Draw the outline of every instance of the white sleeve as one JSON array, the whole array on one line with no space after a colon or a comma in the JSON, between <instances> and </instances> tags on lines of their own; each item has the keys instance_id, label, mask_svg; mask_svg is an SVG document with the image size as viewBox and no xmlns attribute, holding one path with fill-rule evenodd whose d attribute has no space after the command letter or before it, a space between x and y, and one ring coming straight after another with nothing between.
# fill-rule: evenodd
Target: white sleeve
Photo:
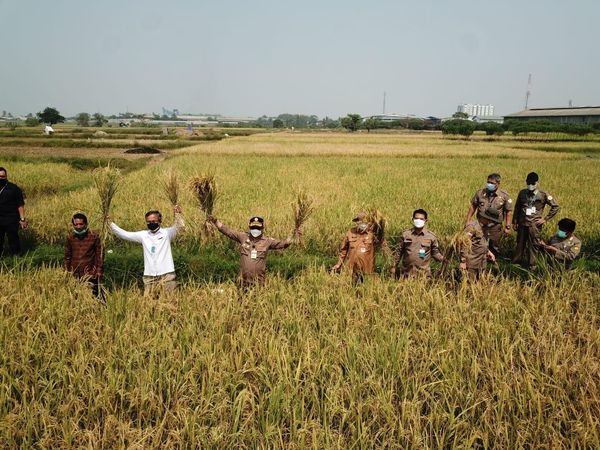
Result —
<instances>
[{"instance_id":1,"label":"white sleeve","mask_svg":"<svg viewBox=\"0 0 600 450\"><path fill-rule=\"evenodd\" d=\"M126 231L122 229L114 223L110 223L110 227L113 233L118 237L125 240L138 243L142 243L142 237L141 232L132 232Z\"/></svg>"},{"instance_id":2,"label":"white sleeve","mask_svg":"<svg viewBox=\"0 0 600 450\"><path fill-rule=\"evenodd\" d=\"M164 228L164 230L168 235L170 239L172 239L176 236L178 232L182 231L185 227L185 223L182 216L180 214L176 214L175 217L174 224L172 227Z\"/></svg>"}]
</instances>

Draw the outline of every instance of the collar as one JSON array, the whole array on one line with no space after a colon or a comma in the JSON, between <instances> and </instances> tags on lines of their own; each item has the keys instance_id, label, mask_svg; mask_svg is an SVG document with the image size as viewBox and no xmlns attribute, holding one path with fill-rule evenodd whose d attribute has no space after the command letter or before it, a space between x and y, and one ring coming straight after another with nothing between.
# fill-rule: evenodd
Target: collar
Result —
<instances>
[{"instance_id":1,"label":"collar","mask_svg":"<svg viewBox=\"0 0 600 450\"><path fill-rule=\"evenodd\" d=\"M419 229L413 226L411 230L411 233L414 235L425 235L426 231L427 231L427 227L425 225L423 228Z\"/></svg>"}]
</instances>

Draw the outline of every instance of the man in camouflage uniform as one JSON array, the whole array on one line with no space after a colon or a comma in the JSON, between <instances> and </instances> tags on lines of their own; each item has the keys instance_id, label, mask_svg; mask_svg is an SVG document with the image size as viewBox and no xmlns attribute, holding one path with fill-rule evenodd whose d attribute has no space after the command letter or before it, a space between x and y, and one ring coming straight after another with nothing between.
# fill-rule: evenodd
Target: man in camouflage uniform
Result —
<instances>
[{"instance_id":1,"label":"man in camouflage uniform","mask_svg":"<svg viewBox=\"0 0 600 450\"><path fill-rule=\"evenodd\" d=\"M527 268L535 269L537 252L541 247L540 235L543 224L552 219L558 212L560 208L553 196L539 189L539 177L537 173L532 172L527 175L526 182L528 187L519 192L515 206L515 213L513 221L517 229L517 247L513 262L520 264ZM544 208L548 205L550 209L545 217L543 217Z\"/></svg>"},{"instance_id":2,"label":"man in camouflage uniform","mask_svg":"<svg viewBox=\"0 0 600 450\"><path fill-rule=\"evenodd\" d=\"M569 269L574 260L578 257L581 249L581 241L573 235L576 227L576 223L574 220L567 218L563 218L558 223L558 231L550 240L548 244L541 242L542 247L549 256L555 261Z\"/></svg>"},{"instance_id":3,"label":"man in camouflage uniform","mask_svg":"<svg viewBox=\"0 0 600 450\"><path fill-rule=\"evenodd\" d=\"M495 255L489 248L489 240L488 229L490 224L494 225L501 222L501 214L497 209L489 207L484 210L475 220L470 221L465 227L464 231L470 240L471 244L470 249L462 248L460 254L460 269L467 272L471 279L477 279L486 268L488 260L492 262L496 261Z\"/></svg>"},{"instance_id":4,"label":"man in camouflage uniform","mask_svg":"<svg viewBox=\"0 0 600 450\"><path fill-rule=\"evenodd\" d=\"M413 212L413 226L402 233L401 239L394 253L394 264L391 271L394 276L401 259L402 261L400 272L403 277L416 276L422 275L427 277L431 276L430 262L432 257L439 262L445 262L444 257L440 251L437 237L425 226L428 219L428 215L426 211L422 209L418 209Z\"/></svg>"},{"instance_id":5,"label":"man in camouflage uniform","mask_svg":"<svg viewBox=\"0 0 600 450\"><path fill-rule=\"evenodd\" d=\"M242 288L246 290L255 285L263 285L266 277L266 257L269 250L273 250L284 249L290 246L292 242L292 236L284 240L279 240L269 237L264 236L264 218L257 216L252 217L249 221L249 230L245 232L234 231L226 226L219 220L212 216L208 218L217 228L220 232L232 240L240 244L240 275ZM299 235L299 230L294 230L295 235Z\"/></svg>"},{"instance_id":6,"label":"man in camouflage uniform","mask_svg":"<svg viewBox=\"0 0 600 450\"><path fill-rule=\"evenodd\" d=\"M344 262L352 274L352 278L355 283L362 282L365 275L374 273L375 269L375 263L376 251L379 247L388 251L388 246L385 239L379 240L373 230L366 213L361 211L352 219L356 225L345 234L340 248L338 262L332 268L332 272L340 272Z\"/></svg>"},{"instance_id":7,"label":"man in camouflage uniform","mask_svg":"<svg viewBox=\"0 0 600 450\"><path fill-rule=\"evenodd\" d=\"M499 223L495 223L487 229L489 238L489 243L490 249L497 258L499 255L499 243L502 235L509 235L511 231L511 224L513 212L513 203L510 195L499 187L501 179L500 173L492 173L487 178L486 187L476 192L471 200L471 204L468 211L465 224L470 223L475 211L478 217L481 216L486 209L491 207L501 212L502 216ZM502 219L504 219L504 228L502 225Z\"/></svg>"}]
</instances>

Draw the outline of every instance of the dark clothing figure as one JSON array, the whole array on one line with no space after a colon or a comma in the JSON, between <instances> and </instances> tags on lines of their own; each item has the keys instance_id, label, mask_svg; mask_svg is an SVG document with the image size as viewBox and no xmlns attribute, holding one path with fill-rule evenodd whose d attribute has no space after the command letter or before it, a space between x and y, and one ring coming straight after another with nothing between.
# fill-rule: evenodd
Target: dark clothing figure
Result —
<instances>
[{"instance_id":1,"label":"dark clothing figure","mask_svg":"<svg viewBox=\"0 0 600 450\"><path fill-rule=\"evenodd\" d=\"M536 256L541 248L540 236L543 224L539 222L542 221L546 222L552 219L558 212L560 207L551 195L537 189L532 191L524 189L519 192L515 206L515 211L514 222L517 228L517 247L513 262L523 265L525 267L535 267L536 263ZM547 204L550 208L545 218L543 216L544 208Z\"/></svg>"},{"instance_id":2,"label":"dark clothing figure","mask_svg":"<svg viewBox=\"0 0 600 450\"><path fill-rule=\"evenodd\" d=\"M486 189L479 190L473 197L471 201L471 205L475 210L478 218L480 217L486 209L491 207L496 209L502 213L502 219L499 223L495 223L487 229L489 240L489 248L497 257L499 254L499 245L502 234L502 222L508 220L509 213L513 211L513 204L509 194L498 187L497 191L491 192Z\"/></svg>"},{"instance_id":3,"label":"dark clothing figure","mask_svg":"<svg viewBox=\"0 0 600 450\"><path fill-rule=\"evenodd\" d=\"M569 237L562 239L555 235L550 240L548 243L549 247L554 247L555 250L547 252L553 259L568 268L570 268L571 264L578 256L581 250L581 241L576 237L572 235Z\"/></svg>"},{"instance_id":4,"label":"dark clothing figure","mask_svg":"<svg viewBox=\"0 0 600 450\"><path fill-rule=\"evenodd\" d=\"M64 268L73 274L77 279L83 279L91 284L94 295L99 296L99 286L100 280L103 274L103 259L101 241L97 234L90 230L83 236L78 236L71 232L67 238L64 251Z\"/></svg>"},{"instance_id":5,"label":"dark clothing figure","mask_svg":"<svg viewBox=\"0 0 600 450\"><path fill-rule=\"evenodd\" d=\"M0 256L2 256L4 246L5 234L8 239L9 252L13 255L19 254L21 250L19 236L18 232L20 227L20 221L19 208L24 206L24 196L22 190L16 185L7 181L4 186L0 188Z\"/></svg>"},{"instance_id":6,"label":"dark clothing figure","mask_svg":"<svg viewBox=\"0 0 600 450\"><path fill-rule=\"evenodd\" d=\"M437 237L425 227L419 229L414 227L403 232L399 243L394 253L394 267L397 267L401 259L401 276L406 277L413 275L424 275L430 278L431 274L430 262L432 258L440 262L444 262L444 257L440 251Z\"/></svg>"},{"instance_id":7,"label":"dark clothing figure","mask_svg":"<svg viewBox=\"0 0 600 450\"><path fill-rule=\"evenodd\" d=\"M223 234L232 240L240 244L240 269L241 283L243 288L248 288L256 284L262 285L265 281L266 271L266 257L269 250L273 250L284 249L290 246L292 242L291 237L284 240L277 240L271 237L267 237L262 234L258 237L253 237L249 232L240 232L232 230L217 220L215 224L218 230Z\"/></svg>"}]
</instances>

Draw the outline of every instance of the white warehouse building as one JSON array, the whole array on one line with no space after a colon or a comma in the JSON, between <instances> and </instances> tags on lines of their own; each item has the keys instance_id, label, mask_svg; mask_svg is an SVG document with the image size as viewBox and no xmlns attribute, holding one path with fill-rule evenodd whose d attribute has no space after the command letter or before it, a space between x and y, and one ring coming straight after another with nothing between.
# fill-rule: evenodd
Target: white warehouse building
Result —
<instances>
[{"instance_id":1,"label":"white warehouse building","mask_svg":"<svg viewBox=\"0 0 600 450\"><path fill-rule=\"evenodd\" d=\"M458 106L457 112L467 113L470 117L477 116L477 117L492 116L494 115L494 106L490 104L485 105L481 104L462 104Z\"/></svg>"}]
</instances>

